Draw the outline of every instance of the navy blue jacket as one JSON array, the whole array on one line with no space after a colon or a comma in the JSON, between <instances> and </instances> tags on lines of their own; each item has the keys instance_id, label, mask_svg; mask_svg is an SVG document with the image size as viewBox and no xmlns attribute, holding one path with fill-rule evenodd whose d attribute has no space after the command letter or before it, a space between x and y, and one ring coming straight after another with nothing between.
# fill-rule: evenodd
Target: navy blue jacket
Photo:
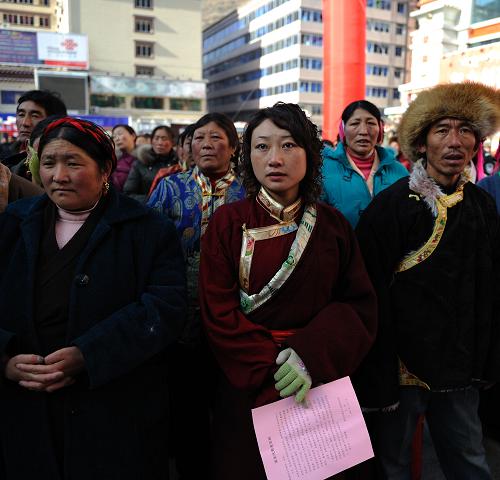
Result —
<instances>
[{"instance_id":1,"label":"navy blue jacket","mask_svg":"<svg viewBox=\"0 0 500 480\"><path fill-rule=\"evenodd\" d=\"M185 268L179 241L173 224L153 211L111 189L105 210L78 260L70 297L67 330L67 346L76 345L83 353L86 369L73 386L63 389L65 414L65 473L60 477L51 450L51 437L48 425L46 403L47 394L28 391L3 378L0 388L0 426L5 472L0 472L0 478L54 480L61 478L82 479L101 479L164 478L167 405L165 350L178 336L185 317ZM33 286L43 222L43 211L48 199L46 195L13 202L0 217L0 354L39 353L33 318L34 293ZM34 351L20 352L15 350L19 339L23 345L32 345ZM29 459L24 455L29 444Z\"/></svg>"}]
</instances>

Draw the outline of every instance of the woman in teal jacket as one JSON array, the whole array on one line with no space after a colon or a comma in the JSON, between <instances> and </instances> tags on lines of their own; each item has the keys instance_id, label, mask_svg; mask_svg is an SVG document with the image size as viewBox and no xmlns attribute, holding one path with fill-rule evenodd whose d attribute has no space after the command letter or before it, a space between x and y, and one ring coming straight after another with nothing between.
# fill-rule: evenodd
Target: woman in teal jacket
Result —
<instances>
[{"instance_id":1,"label":"woman in teal jacket","mask_svg":"<svg viewBox=\"0 0 500 480\"><path fill-rule=\"evenodd\" d=\"M379 145L383 139L383 125L378 107L364 99L350 103L344 110L339 128L340 141L335 149L326 145L322 151L323 161L323 191L322 200L336 208L343 214L354 228L358 221L361 214L371 201L375 195L392 184L399 179L408 175L408 171L395 157L394 152Z\"/></svg>"}]
</instances>

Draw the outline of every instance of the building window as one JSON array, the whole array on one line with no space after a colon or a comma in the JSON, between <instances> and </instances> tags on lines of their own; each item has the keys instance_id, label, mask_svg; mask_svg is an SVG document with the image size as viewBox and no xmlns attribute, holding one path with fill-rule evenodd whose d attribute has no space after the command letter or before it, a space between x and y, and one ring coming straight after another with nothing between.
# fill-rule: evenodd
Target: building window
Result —
<instances>
[{"instance_id":1,"label":"building window","mask_svg":"<svg viewBox=\"0 0 500 480\"><path fill-rule=\"evenodd\" d=\"M400 79L402 76L402 69L396 68L395 67L394 73L394 77Z\"/></svg>"},{"instance_id":2,"label":"building window","mask_svg":"<svg viewBox=\"0 0 500 480\"><path fill-rule=\"evenodd\" d=\"M143 42L136 42L135 47L135 51L136 57L151 58L155 57L154 56L154 45L153 43Z\"/></svg>"},{"instance_id":3,"label":"building window","mask_svg":"<svg viewBox=\"0 0 500 480\"><path fill-rule=\"evenodd\" d=\"M401 24L396 24L396 35L404 35L405 33L405 25Z\"/></svg>"},{"instance_id":4,"label":"building window","mask_svg":"<svg viewBox=\"0 0 500 480\"><path fill-rule=\"evenodd\" d=\"M367 49L368 53L384 54L388 54L389 50L389 46L386 44L377 43L373 42L367 42Z\"/></svg>"},{"instance_id":5,"label":"building window","mask_svg":"<svg viewBox=\"0 0 500 480\"><path fill-rule=\"evenodd\" d=\"M401 57L403 53L403 48L405 47L399 46L395 46L395 56Z\"/></svg>"},{"instance_id":6,"label":"building window","mask_svg":"<svg viewBox=\"0 0 500 480\"><path fill-rule=\"evenodd\" d=\"M25 4L33 4L33 0L3 0L2 3L8 3Z\"/></svg>"},{"instance_id":7,"label":"building window","mask_svg":"<svg viewBox=\"0 0 500 480\"><path fill-rule=\"evenodd\" d=\"M306 92L321 93L322 91L322 83L320 82L307 82L303 81L301 82L300 83L300 92Z\"/></svg>"},{"instance_id":8,"label":"building window","mask_svg":"<svg viewBox=\"0 0 500 480\"><path fill-rule=\"evenodd\" d=\"M153 8L153 0L134 0L135 2L135 8L149 8L149 9Z\"/></svg>"},{"instance_id":9,"label":"building window","mask_svg":"<svg viewBox=\"0 0 500 480\"><path fill-rule=\"evenodd\" d=\"M322 46L323 44L323 39L322 35L302 34L301 37L301 42L303 45L316 46Z\"/></svg>"},{"instance_id":10,"label":"building window","mask_svg":"<svg viewBox=\"0 0 500 480\"><path fill-rule=\"evenodd\" d=\"M480 22L500 17L500 3L496 0L473 0L472 4L472 23Z\"/></svg>"},{"instance_id":11,"label":"building window","mask_svg":"<svg viewBox=\"0 0 500 480\"><path fill-rule=\"evenodd\" d=\"M376 8L378 9L389 10L391 9L391 4L390 0L367 0L367 4L366 2L367 7Z\"/></svg>"},{"instance_id":12,"label":"building window","mask_svg":"<svg viewBox=\"0 0 500 480\"><path fill-rule=\"evenodd\" d=\"M306 21L320 23L322 22L322 12L318 10L301 9L301 19L302 21Z\"/></svg>"},{"instance_id":13,"label":"building window","mask_svg":"<svg viewBox=\"0 0 500 480\"><path fill-rule=\"evenodd\" d=\"M388 67L386 66L375 65L367 64L366 67L366 74L369 75L380 76L387 77L388 75Z\"/></svg>"},{"instance_id":14,"label":"building window","mask_svg":"<svg viewBox=\"0 0 500 480\"><path fill-rule=\"evenodd\" d=\"M151 97L133 97L132 102L132 107L140 109L151 109L162 110L163 108L164 102L163 98Z\"/></svg>"},{"instance_id":15,"label":"building window","mask_svg":"<svg viewBox=\"0 0 500 480\"><path fill-rule=\"evenodd\" d=\"M154 19L152 18L139 17L135 17L134 22L135 28L135 32L148 33L153 33L154 29Z\"/></svg>"},{"instance_id":16,"label":"building window","mask_svg":"<svg viewBox=\"0 0 500 480\"><path fill-rule=\"evenodd\" d=\"M312 104L311 107L312 105L311 111L313 115L321 115L322 113L322 105L320 104Z\"/></svg>"},{"instance_id":17,"label":"building window","mask_svg":"<svg viewBox=\"0 0 500 480\"><path fill-rule=\"evenodd\" d=\"M50 21L49 17L39 17L39 25L40 27L44 27L49 28L50 26Z\"/></svg>"},{"instance_id":18,"label":"building window","mask_svg":"<svg viewBox=\"0 0 500 480\"><path fill-rule=\"evenodd\" d=\"M301 58L301 62L300 67L304 69L317 70L321 70L322 68L322 59L312 58Z\"/></svg>"},{"instance_id":19,"label":"building window","mask_svg":"<svg viewBox=\"0 0 500 480\"><path fill-rule=\"evenodd\" d=\"M144 66L136 65L135 70L136 68L136 75L139 76L153 76L154 74L154 67L150 66Z\"/></svg>"},{"instance_id":20,"label":"building window","mask_svg":"<svg viewBox=\"0 0 500 480\"><path fill-rule=\"evenodd\" d=\"M41 0L40 3L43 6L50 6L50 0Z\"/></svg>"},{"instance_id":21,"label":"building window","mask_svg":"<svg viewBox=\"0 0 500 480\"><path fill-rule=\"evenodd\" d=\"M27 15L5 14L4 12L3 17L3 22L6 23L17 25L23 25L34 26L34 17L32 16Z\"/></svg>"},{"instance_id":22,"label":"building window","mask_svg":"<svg viewBox=\"0 0 500 480\"><path fill-rule=\"evenodd\" d=\"M321 93L322 91L322 83L320 82L311 82L311 91L317 93Z\"/></svg>"},{"instance_id":23,"label":"building window","mask_svg":"<svg viewBox=\"0 0 500 480\"><path fill-rule=\"evenodd\" d=\"M91 106L98 107L123 108L125 108L126 104L125 97L123 96L110 95L98 94L92 94L90 100L91 102Z\"/></svg>"},{"instance_id":24,"label":"building window","mask_svg":"<svg viewBox=\"0 0 500 480\"><path fill-rule=\"evenodd\" d=\"M368 20L367 23L367 30L369 31L373 31L385 33L389 33L390 26L389 23L385 22L378 21L372 20Z\"/></svg>"},{"instance_id":25,"label":"building window","mask_svg":"<svg viewBox=\"0 0 500 480\"><path fill-rule=\"evenodd\" d=\"M273 31L283 27L284 26L294 22L299 19L299 12L295 12L284 17L280 18L274 22L264 26L258 28L257 30L250 32L250 40L253 40Z\"/></svg>"},{"instance_id":26,"label":"building window","mask_svg":"<svg viewBox=\"0 0 500 480\"><path fill-rule=\"evenodd\" d=\"M406 12L406 4L402 2L398 2L397 5L397 12L401 14L405 14Z\"/></svg>"},{"instance_id":27,"label":"building window","mask_svg":"<svg viewBox=\"0 0 500 480\"><path fill-rule=\"evenodd\" d=\"M397 88L393 88L393 92L392 97L394 99L399 99L400 97L400 93L398 89Z\"/></svg>"},{"instance_id":28,"label":"building window","mask_svg":"<svg viewBox=\"0 0 500 480\"><path fill-rule=\"evenodd\" d=\"M370 97L381 98L386 98L388 93L387 88L379 87L373 87L367 86L366 89L366 96Z\"/></svg>"},{"instance_id":29,"label":"building window","mask_svg":"<svg viewBox=\"0 0 500 480\"><path fill-rule=\"evenodd\" d=\"M170 110L193 111L202 111L202 104L201 100L197 99L189 99L171 98L170 101Z\"/></svg>"}]
</instances>

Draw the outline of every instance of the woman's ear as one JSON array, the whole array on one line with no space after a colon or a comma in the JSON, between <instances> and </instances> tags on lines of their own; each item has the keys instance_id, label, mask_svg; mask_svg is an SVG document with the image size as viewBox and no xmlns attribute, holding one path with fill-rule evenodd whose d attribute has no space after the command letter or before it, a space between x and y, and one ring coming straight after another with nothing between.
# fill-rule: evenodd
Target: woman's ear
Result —
<instances>
[{"instance_id":1,"label":"woman's ear","mask_svg":"<svg viewBox=\"0 0 500 480\"><path fill-rule=\"evenodd\" d=\"M102 175L105 177L105 181L107 181L109 178L111 174L112 165L111 162L107 162L105 167L102 169L101 170Z\"/></svg>"}]
</instances>

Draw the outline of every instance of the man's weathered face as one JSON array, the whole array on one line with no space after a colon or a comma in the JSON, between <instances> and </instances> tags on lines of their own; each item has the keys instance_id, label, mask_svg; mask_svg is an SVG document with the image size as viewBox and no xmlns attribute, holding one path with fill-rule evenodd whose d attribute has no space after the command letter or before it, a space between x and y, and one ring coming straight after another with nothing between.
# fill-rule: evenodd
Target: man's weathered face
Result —
<instances>
[{"instance_id":1,"label":"man's weathered face","mask_svg":"<svg viewBox=\"0 0 500 480\"><path fill-rule=\"evenodd\" d=\"M442 185L449 186L453 185L458 179L460 175L472 159L476 152L476 138L473 130L469 123L455 118L443 118L433 124L427 134L424 145L420 147L419 151L426 154L427 160L427 171L429 175Z\"/></svg>"},{"instance_id":2,"label":"man's weathered face","mask_svg":"<svg viewBox=\"0 0 500 480\"><path fill-rule=\"evenodd\" d=\"M16 113L16 123L18 131L18 141L24 141L28 140L34 127L42 120L48 116L45 109L36 103L30 100L28 100L18 105Z\"/></svg>"}]
</instances>

